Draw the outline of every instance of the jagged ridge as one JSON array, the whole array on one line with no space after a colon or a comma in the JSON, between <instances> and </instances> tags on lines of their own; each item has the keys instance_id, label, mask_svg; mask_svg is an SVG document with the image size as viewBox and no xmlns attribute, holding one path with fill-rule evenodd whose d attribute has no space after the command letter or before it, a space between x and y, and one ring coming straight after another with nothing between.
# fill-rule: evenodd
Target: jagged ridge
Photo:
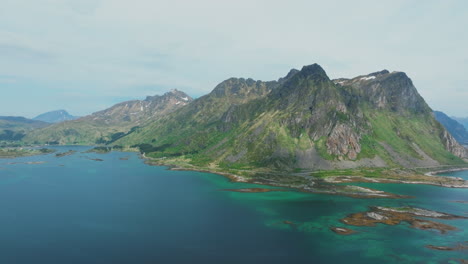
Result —
<instances>
[{"instance_id":1,"label":"jagged ridge","mask_svg":"<svg viewBox=\"0 0 468 264\"><path fill-rule=\"evenodd\" d=\"M163 95L149 96L144 100L135 100L123 102L115 105L109 108L75 120L59 123L42 129L36 130L28 134L23 141L30 143L44 143L67 144L87 144L92 145L106 143L111 143L131 131L135 130L146 123L154 121L191 102L193 99L183 92L177 90L173 90Z\"/></svg>"},{"instance_id":2,"label":"jagged ridge","mask_svg":"<svg viewBox=\"0 0 468 264\"><path fill-rule=\"evenodd\" d=\"M280 169L318 169L351 168L362 166L373 167L389 167L394 166L413 167L460 163L467 153L434 118L430 109L405 73L383 71L350 79L330 80L323 69L317 64L303 67L300 71L292 70L287 76L276 81L265 82L241 79L230 79L220 84L209 94L163 118L120 139L116 143L128 145L146 143L145 152L154 157L171 156L184 156L191 159L194 164L212 164L229 167L262 167Z\"/></svg>"}]
</instances>

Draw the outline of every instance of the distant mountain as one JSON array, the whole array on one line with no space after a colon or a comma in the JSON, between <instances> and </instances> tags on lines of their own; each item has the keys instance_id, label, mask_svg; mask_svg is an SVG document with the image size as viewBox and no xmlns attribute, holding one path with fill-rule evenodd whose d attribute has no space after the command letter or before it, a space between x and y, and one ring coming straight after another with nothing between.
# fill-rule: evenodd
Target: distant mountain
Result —
<instances>
[{"instance_id":1,"label":"distant mountain","mask_svg":"<svg viewBox=\"0 0 468 264\"><path fill-rule=\"evenodd\" d=\"M173 90L163 95L149 96L144 100L135 100L123 102L115 105L109 108L75 120L67 121L55 124L46 128L34 131L27 135L24 140L29 143L44 143L67 144L91 144L111 143L130 132L143 126L150 121L154 121L185 105L190 103L193 99L183 92L177 90Z\"/></svg>"},{"instance_id":2,"label":"distant mountain","mask_svg":"<svg viewBox=\"0 0 468 264\"><path fill-rule=\"evenodd\" d=\"M434 111L435 118L446 128L457 141L463 144L468 144L468 132L466 128L461 124L455 120L451 118L444 113L439 111Z\"/></svg>"},{"instance_id":3,"label":"distant mountain","mask_svg":"<svg viewBox=\"0 0 468 264\"><path fill-rule=\"evenodd\" d=\"M23 117L7 116L0 116L0 140L12 141L21 140L25 135L27 133L35 129L42 128L49 126L50 124L45 122L29 119Z\"/></svg>"},{"instance_id":4,"label":"distant mountain","mask_svg":"<svg viewBox=\"0 0 468 264\"><path fill-rule=\"evenodd\" d=\"M461 124L468 130L468 117L463 118L457 117L450 117L455 120Z\"/></svg>"},{"instance_id":5,"label":"distant mountain","mask_svg":"<svg viewBox=\"0 0 468 264\"><path fill-rule=\"evenodd\" d=\"M242 170L259 169L263 171L292 170L323 170L366 167L426 167L444 164L458 164L468 157L467 150L460 145L434 117L430 108L419 94L408 76L402 72L381 71L348 79L330 80L325 71L317 63L298 70L291 70L286 76L275 81L266 82L240 78L232 78L217 85L211 93L195 100L186 106L127 134L114 143L121 145L138 145L147 156L179 158L196 166Z\"/></svg>"},{"instance_id":6,"label":"distant mountain","mask_svg":"<svg viewBox=\"0 0 468 264\"><path fill-rule=\"evenodd\" d=\"M57 123L65 121L77 119L78 117L73 116L69 114L66 110L54 110L56 111L52 111L36 116L38 117L33 118L33 120L36 120L51 123Z\"/></svg>"}]
</instances>

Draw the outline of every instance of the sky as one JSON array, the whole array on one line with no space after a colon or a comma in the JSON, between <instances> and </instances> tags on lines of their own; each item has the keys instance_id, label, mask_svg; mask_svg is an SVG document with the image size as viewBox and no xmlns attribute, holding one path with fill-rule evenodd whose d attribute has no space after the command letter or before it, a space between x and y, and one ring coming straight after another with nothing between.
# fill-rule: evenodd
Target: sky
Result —
<instances>
[{"instance_id":1,"label":"sky","mask_svg":"<svg viewBox=\"0 0 468 264\"><path fill-rule=\"evenodd\" d=\"M231 77L250 77L257 80L273 80L283 76L291 69L315 63L320 64L331 78L352 77L385 69L406 72L431 107L453 116L468 117L468 1L464 0L402 0L382 1L246 0L226 1L222 0L172 1L148 0L0 0L0 115L10 115L32 117L51 110L65 109L74 115L86 115L125 100L142 99L149 95L162 94L174 88L181 90L196 98L209 92L220 82Z\"/></svg>"}]
</instances>

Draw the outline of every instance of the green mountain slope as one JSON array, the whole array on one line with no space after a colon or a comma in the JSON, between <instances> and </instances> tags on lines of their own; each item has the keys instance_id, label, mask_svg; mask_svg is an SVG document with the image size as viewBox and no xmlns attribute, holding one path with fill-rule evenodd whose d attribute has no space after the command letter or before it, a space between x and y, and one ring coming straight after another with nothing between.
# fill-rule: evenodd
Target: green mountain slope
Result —
<instances>
[{"instance_id":1,"label":"green mountain slope","mask_svg":"<svg viewBox=\"0 0 468 264\"><path fill-rule=\"evenodd\" d=\"M195 165L243 169L260 168L280 170L310 170L367 167L422 167L463 163L462 159L468 156L466 150L434 119L432 112L405 73L383 71L350 79L330 80L323 69L317 64L304 67L301 71L294 70L277 81L267 82L239 79L230 79L217 86L211 93L168 115L135 130L114 142L123 145L140 145L143 152L152 157L181 157Z\"/></svg>"},{"instance_id":2,"label":"green mountain slope","mask_svg":"<svg viewBox=\"0 0 468 264\"><path fill-rule=\"evenodd\" d=\"M193 99L182 91L173 90L161 96L150 96L143 100L136 100L123 102L115 105L109 108L75 120L58 123L45 128L36 130L29 133L23 140L28 143L69 144L86 144L91 145L96 144L111 143L148 122L154 121L183 106L191 102Z\"/></svg>"},{"instance_id":3,"label":"green mountain slope","mask_svg":"<svg viewBox=\"0 0 468 264\"><path fill-rule=\"evenodd\" d=\"M27 133L35 129L42 128L49 126L50 124L45 122L29 119L22 117L0 116L0 141L17 141L23 139L26 134Z\"/></svg>"}]
</instances>

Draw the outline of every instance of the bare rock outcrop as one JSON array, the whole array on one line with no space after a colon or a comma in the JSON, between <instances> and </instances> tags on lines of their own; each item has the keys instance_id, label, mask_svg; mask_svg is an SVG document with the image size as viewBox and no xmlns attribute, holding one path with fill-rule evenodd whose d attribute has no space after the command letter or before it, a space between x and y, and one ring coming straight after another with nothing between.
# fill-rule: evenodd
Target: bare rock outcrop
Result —
<instances>
[{"instance_id":1,"label":"bare rock outcrop","mask_svg":"<svg viewBox=\"0 0 468 264\"><path fill-rule=\"evenodd\" d=\"M442 141L444 144L445 148L456 156L462 158L468 158L468 150L457 142L453 136L445 129L443 129L441 134L440 137Z\"/></svg>"},{"instance_id":2,"label":"bare rock outcrop","mask_svg":"<svg viewBox=\"0 0 468 264\"><path fill-rule=\"evenodd\" d=\"M345 156L351 160L355 160L361 151L361 145L359 144L360 136L355 133L351 127L343 124L337 124L334 128L328 138L326 143L329 154L336 155L341 159Z\"/></svg>"}]
</instances>

